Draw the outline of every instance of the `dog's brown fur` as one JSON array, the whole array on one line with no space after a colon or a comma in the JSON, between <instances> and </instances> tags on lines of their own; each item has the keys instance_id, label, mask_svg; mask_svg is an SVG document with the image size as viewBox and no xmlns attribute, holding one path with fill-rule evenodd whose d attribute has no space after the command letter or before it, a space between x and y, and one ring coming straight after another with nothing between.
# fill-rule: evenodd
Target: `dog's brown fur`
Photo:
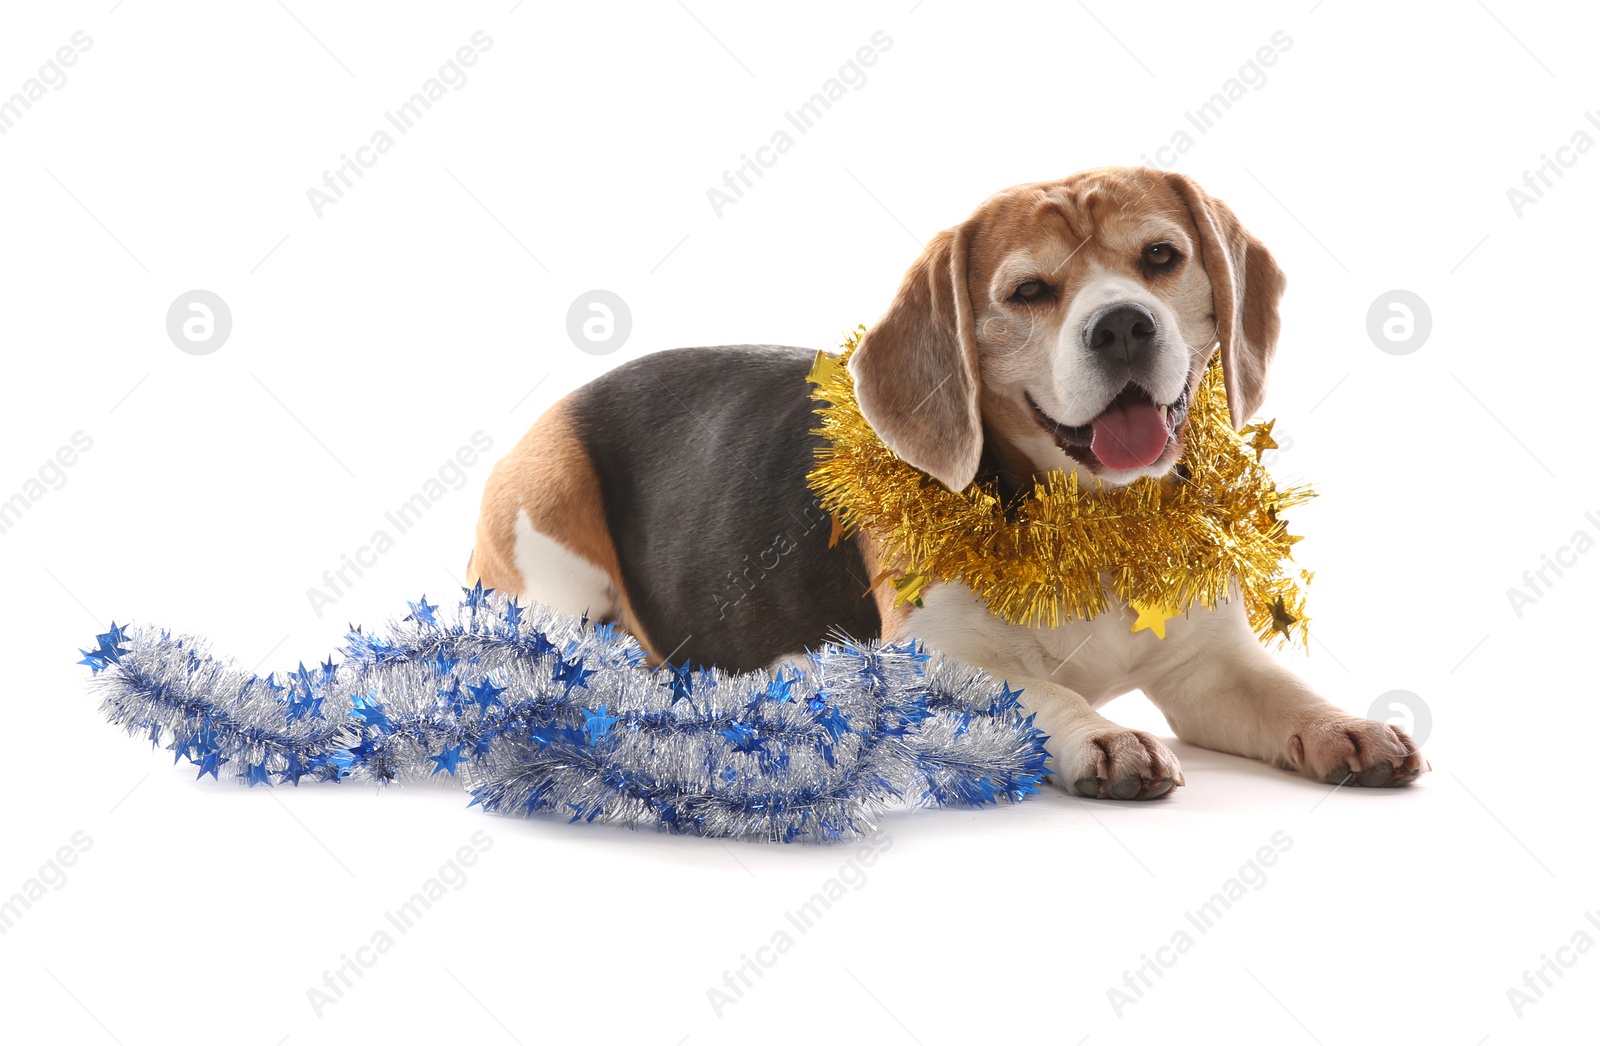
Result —
<instances>
[{"instance_id":1,"label":"dog's brown fur","mask_svg":"<svg viewBox=\"0 0 1600 1046\"><path fill-rule=\"evenodd\" d=\"M888 312L868 332L852 366L862 410L879 434L902 457L957 490L971 481L986 443L1009 481L1020 484L1041 470L1016 449L1017 438L1038 426L1018 390L995 378L1005 356L1047 326L1059 326L1082 284L1098 269L1143 282L1181 314L1204 315L1220 345L1235 422L1241 425L1260 407L1279 328L1277 305L1286 280L1266 248L1245 230L1232 211L1183 175L1140 168L1107 168L1083 172L1059 181L1014 187L989 198L964 222L935 236L907 274ZM1172 241L1185 259L1170 273L1146 274L1136 265L1142 249L1155 240ZM1034 276L1048 280L1055 290L1049 301L1021 308L1007 302L1013 288ZM1198 355L1190 383L1197 383L1206 363Z\"/></svg>"},{"instance_id":2,"label":"dog's brown fur","mask_svg":"<svg viewBox=\"0 0 1600 1046\"><path fill-rule=\"evenodd\" d=\"M548 409L490 473L483 498L474 549L467 571L467 583L520 593L524 583L515 561L517 516L526 511L534 530L556 541L607 575L621 605L618 622L648 650L654 649L630 609L618 559L606 522L596 468L577 436L571 394Z\"/></svg>"}]
</instances>

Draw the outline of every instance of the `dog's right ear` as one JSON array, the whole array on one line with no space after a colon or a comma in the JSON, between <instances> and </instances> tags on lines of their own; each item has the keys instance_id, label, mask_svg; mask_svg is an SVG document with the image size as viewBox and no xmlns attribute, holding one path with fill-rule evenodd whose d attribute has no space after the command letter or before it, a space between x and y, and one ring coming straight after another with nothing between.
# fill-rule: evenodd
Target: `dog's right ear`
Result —
<instances>
[{"instance_id":1,"label":"dog's right ear","mask_svg":"<svg viewBox=\"0 0 1600 1046\"><path fill-rule=\"evenodd\" d=\"M979 366L967 281L967 238L961 226L937 234L908 271L888 311L867 333L851 357L850 368L861 413L886 445L902 459L956 492L966 488L976 476L983 445L979 400Z\"/></svg>"},{"instance_id":2,"label":"dog's right ear","mask_svg":"<svg viewBox=\"0 0 1600 1046\"><path fill-rule=\"evenodd\" d=\"M1265 397L1268 367L1275 353L1280 329L1279 304L1287 280L1264 244L1245 229L1230 207L1206 194L1192 179L1172 171L1166 177L1189 210L1199 236L1202 261L1211 282L1228 402L1235 429L1240 428L1260 409Z\"/></svg>"}]
</instances>

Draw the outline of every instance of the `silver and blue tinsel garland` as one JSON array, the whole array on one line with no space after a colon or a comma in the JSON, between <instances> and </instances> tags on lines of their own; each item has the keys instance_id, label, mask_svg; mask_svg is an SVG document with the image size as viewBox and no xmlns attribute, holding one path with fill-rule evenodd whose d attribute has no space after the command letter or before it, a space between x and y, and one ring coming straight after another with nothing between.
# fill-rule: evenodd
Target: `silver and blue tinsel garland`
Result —
<instances>
[{"instance_id":1,"label":"silver and blue tinsel garland","mask_svg":"<svg viewBox=\"0 0 1600 1046\"><path fill-rule=\"evenodd\" d=\"M475 804L506 815L553 813L584 822L606 821L713 837L753 837L776 841L834 842L859 837L885 810L910 805L982 805L1028 798L1046 773L1045 737L1017 702L1020 694L983 673L910 644L832 644L776 671L733 674L685 665L648 669L639 643L616 629L513 600L478 585L453 609L419 601L381 633L350 629L341 660L263 677L208 654L202 642L154 628L112 625L82 657L109 720L197 765L199 774L268 786L305 780L391 783L444 776L461 780Z\"/></svg>"}]
</instances>

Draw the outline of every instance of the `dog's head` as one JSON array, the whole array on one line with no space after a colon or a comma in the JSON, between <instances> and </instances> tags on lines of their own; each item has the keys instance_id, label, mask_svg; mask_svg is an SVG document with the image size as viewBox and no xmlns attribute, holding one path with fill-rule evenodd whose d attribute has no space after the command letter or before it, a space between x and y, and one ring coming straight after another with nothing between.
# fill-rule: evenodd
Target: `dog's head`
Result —
<instances>
[{"instance_id":1,"label":"dog's head","mask_svg":"<svg viewBox=\"0 0 1600 1046\"><path fill-rule=\"evenodd\" d=\"M1058 181L1017 186L988 199L967 221L936 236L908 272L889 310L867 333L850 364L862 413L880 437L902 458L956 491L973 482L986 449L1002 473L1016 480L1054 470L1081 470L1118 484L1169 471L1179 458L1188 405L1216 345L1220 343L1229 402L1236 427L1259 410L1279 330L1278 305L1285 278L1264 246L1244 229L1231 210L1182 175L1143 168L1103 168Z\"/></svg>"}]
</instances>

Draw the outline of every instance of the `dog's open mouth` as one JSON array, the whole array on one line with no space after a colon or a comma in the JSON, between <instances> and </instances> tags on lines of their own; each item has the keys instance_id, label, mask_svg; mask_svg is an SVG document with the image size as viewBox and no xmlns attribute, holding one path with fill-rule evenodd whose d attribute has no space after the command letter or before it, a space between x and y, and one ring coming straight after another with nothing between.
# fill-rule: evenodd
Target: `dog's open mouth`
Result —
<instances>
[{"instance_id":1,"label":"dog's open mouth","mask_svg":"<svg viewBox=\"0 0 1600 1046\"><path fill-rule=\"evenodd\" d=\"M1187 414L1189 395L1188 388L1171 404L1157 405L1143 388L1130 382L1087 426L1063 426L1045 413L1029 395L1027 401L1037 422L1048 432L1061 450L1081 463L1095 470L1127 471L1147 467L1159 460L1174 440Z\"/></svg>"}]
</instances>

